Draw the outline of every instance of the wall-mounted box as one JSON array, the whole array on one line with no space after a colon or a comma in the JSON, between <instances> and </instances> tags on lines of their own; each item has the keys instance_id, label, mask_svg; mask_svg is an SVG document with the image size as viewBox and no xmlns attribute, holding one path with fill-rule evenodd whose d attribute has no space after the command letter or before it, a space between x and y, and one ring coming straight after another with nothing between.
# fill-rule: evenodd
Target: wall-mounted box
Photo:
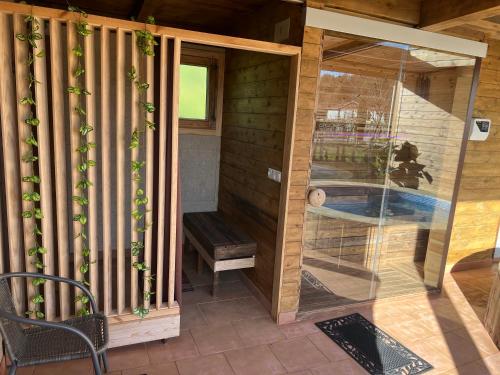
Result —
<instances>
[{"instance_id":1,"label":"wall-mounted box","mask_svg":"<svg viewBox=\"0 0 500 375\"><path fill-rule=\"evenodd\" d=\"M488 137L491 127L491 120L482 118L472 118L471 129L469 137L469 140L478 141L485 141Z\"/></svg>"}]
</instances>

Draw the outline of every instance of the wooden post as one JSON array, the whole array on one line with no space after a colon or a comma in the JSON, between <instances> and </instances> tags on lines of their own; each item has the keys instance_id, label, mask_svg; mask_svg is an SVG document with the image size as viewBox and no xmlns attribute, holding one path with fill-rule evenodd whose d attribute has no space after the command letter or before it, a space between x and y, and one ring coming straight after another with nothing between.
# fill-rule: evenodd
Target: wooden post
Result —
<instances>
[{"instance_id":1,"label":"wooden post","mask_svg":"<svg viewBox=\"0 0 500 375\"><path fill-rule=\"evenodd\" d=\"M154 192L154 134L152 130L146 130L146 195L150 200L153 196ZM146 82L148 82L150 86L147 92L147 101L151 103L154 101L154 58L151 56L146 56ZM153 237L152 228L146 230L144 242L145 247L144 252L144 259L146 264L151 268L152 252L152 241ZM147 279L151 276L151 270L149 269L144 272L145 279L144 282L144 292L150 292L150 283ZM153 216L151 208L150 206L145 218L146 225L151 225L153 221ZM154 121L154 117L153 113L147 113L147 120L152 122ZM150 302L149 300L144 303L144 308L149 308Z\"/></svg>"},{"instance_id":2,"label":"wooden post","mask_svg":"<svg viewBox=\"0 0 500 375\"><path fill-rule=\"evenodd\" d=\"M42 237L42 243L47 252L43 256L43 262L45 266L44 273L53 275L55 270L54 249L54 234L53 206L52 197L51 150L48 95L47 90L48 82L47 77L46 56L41 57L34 57L34 72L35 78L39 83L35 85L36 111L37 117L40 121L38 128L38 163L40 179L40 193L41 197L40 206L43 213L43 217L41 221ZM47 281L44 285L45 313L47 319L52 321L55 317L55 286L53 282ZM39 31L43 36L42 40L37 41L37 48L33 50L34 55L45 52L45 26L43 20L39 19Z\"/></svg>"},{"instance_id":3,"label":"wooden post","mask_svg":"<svg viewBox=\"0 0 500 375\"><path fill-rule=\"evenodd\" d=\"M64 95L65 90L63 86L63 69L61 25L59 21L52 19L50 21L50 31L51 41L50 45L51 69L52 107L53 137L54 149L59 151L54 153L54 167L57 172L55 176L56 203L58 258L58 270L59 276L65 277L69 277L69 235L67 219L68 217L68 210L66 198L68 193L67 189L66 148L65 138L66 126L63 109L65 104ZM62 282L59 286L59 293L60 315L62 320L67 319L70 315L70 301L69 286Z\"/></svg>"},{"instance_id":4,"label":"wooden post","mask_svg":"<svg viewBox=\"0 0 500 375\"><path fill-rule=\"evenodd\" d=\"M117 295L118 315L124 311L125 305L125 228L126 223L125 218L126 214L125 201L125 186L126 168L125 151L127 148L127 142L125 130L125 78L126 74L125 59L125 32L120 29L117 32L117 54L116 77L116 129L117 159L116 163L117 183L117 217L116 221L117 229Z\"/></svg>"},{"instance_id":5,"label":"wooden post","mask_svg":"<svg viewBox=\"0 0 500 375\"><path fill-rule=\"evenodd\" d=\"M12 34L9 28L8 15L0 13L0 109L2 138L5 189L6 205L6 227L8 231L9 258L11 271L23 271L23 258L20 252L23 248L21 210L21 197L19 163L17 148L18 136L15 125L16 121L16 100L13 74L12 69ZM16 309L19 314L25 314L25 294L23 288L23 282L19 279L13 279L12 284L12 292Z\"/></svg>"},{"instance_id":6,"label":"wooden post","mask_svg":"<svg viewBox=\"0 0 500 375\"><path fill-rule=\"evenodd\" d=\"M79 96L73 94L69 94L68 102L69 104L68 110L69 114L70 142L71 176L71 196L78 196L80 193L76 186L80 177L78 166L80 162L80 156L76 151L80 144L80 134L79 130L80 124L80 120L78 114L75 109L79 104ZM74 22L67 22L68 64L68 86L78 86L77 79L74 74L78 64L77 58L72 50L78 43L77 35ZM73 259L74 279L81 280L80 276L80 267L82 263L82 240L81 236L75 236L75 234L80 233L81 225L78 221L73 221ZM72 218L77 215L82 213L82 208L77 202L73 201L72 208ZM76 302L75 306L76 312L82 308L82 302ZM80 292L75 288L75 295Z\"/></svg>"},{"instance_id":7,"label":"wooden post","mask_svg":"<svg viewBox=\"0 0 500 375\"><path fill-rule=\"evenodd\" d=\"M179 76L181 52L181 42L179 38L174 38L173 62L172 105L172 111L171 152L171 177L170 188L171 192L170 197L170 235L169 258L168 293L168 306L173 308L174 304L175 278L176 240L177 234L177 210L178 166L178 117L179 95Z\"/></svg>"},{"instance_id":8,"label":"wooden post","mask_svg":"<svg viewBox=\"0 0 500 375\"><path fill-rule=\"evenodd\" d=\"M27 163L22 160L23 156L32 154L31 146L25 143L25 139L31 135L32 131L24 122L30 115L30 110L29 106L21 104L19 99L23 97L31 97L31 92L27 78L29 75L29 68L26 62L28 58L28 44L14 37L14 50L16 70L16 78L15 82L18 99L16 97L17 111L17 131L19 150L19 165L20 179L23 176L32 176L34 172L32 163ZM23 218L23 228L24 248L19 248L19 252L16 256L22 258L24 253L26 271L35 272L37 271L27 250L35 246L36 242L35 238L32 233L36 222L34 218ZM14 34L26 34L27 28L22 15L15 15L13 18L13 28ZM31 300L34 295L38 293L39 288L32 286L31 279L27 279L27 288L28 310L34 311L36 306ZM33 203L22 200L22 211L32 210ZM23 193L26 189L26 183L21 182L20 188Z\"/></svg>"},{"instance_id":9,"label":"wooden post","mask_svg":"<svg viewBox=\"0 0 500 375\"><path fill-rule=\"evenodd\" d=\"M98 217L97 184L97 167L92 167L88 169L88 179L93 183L88 189L88 197L89 201L88 210L88 223L89 232L88 237L90 252L89 260L90 262L90 288L99 306L98 250ZM84 38L84 45L85 87L92 94L86 96L86 110L87 122L95 129L87 134L87 142L97 143L95 126L96 128L96 111L95 94L96 86L95 80L94 39L95 30L92 26L88 26L92 33ZM97 155L96 148L91 148L88 152L88 160L97 161Z\"/></svg>"},{"instance_id":10,"label":"wooden post","mask_svg":"<svg viewBox=\"0 0 500 375\"><path fill-rule=\"evenodd\" d=\"M165 195L166 183L166 172L165 167L160 161L159 166L158 197L158 210L157 225L158 229L157 238L157 259L156 282L156 309L160 309L162 303L163 293L163 269L165 230L165 205L166 199ZM161 39L160 72L160 87L159 120L158 128L159 130L159 160L163 161L167 160L167 82L168 61L167 57L168 45L168 39L164 35Z\"/></svg>"},{"instance_id":11,"label":"wooden post","mask_svg":"<svg viewBox=\"0 0 500 375\"><path fill-rule=\"evenodd\" d=\"M136 130L141 132L140 112L138 108L140 98L138 90L135 84L132 81L131 88L131 121L132 119L131 130L132 134ZM131 307L133 311L138 305L138 271L135 267L131 267ZM135 33L132 33L131 43L132 59L132 65L136 71L137 77L141 76L139 56L136 45L136 37ZM131 197L132 211L139 208L135 201L136 192L140 187L140 182L133 178L134 171L131 171L132 180ZM132 219L131 230L131 242L138 242L140 238L139 234L136 230L137 225L135 219ZM131 161L138 161L140 156L139 147L136 147L131 150ZM139 258L131 254L131 264L138 262Z\"/></svg>"},{"instance_id":12,"label":"wooden post","mask_svg":"<svg viewBox=\"0 0 500 375\"><path fill-rule=\"evenodd\" d=\"M110 91L109 80L101 79L101 134L102 156L102 204L103 226L103 275L104 311L105 315L110 315L112 308L112 295L113 291L112 278L112 258L111 239L112 235L111 230L112 226L111 209L111 186L112 175L110 162L111 160L111 140L110 115ZM100 53L101 59L100 63L101 71L101 77L109 77L110 73L109 64L110 55L109 48L109 29L103 26L100 31Z\"/></svg>"}]
</instances>

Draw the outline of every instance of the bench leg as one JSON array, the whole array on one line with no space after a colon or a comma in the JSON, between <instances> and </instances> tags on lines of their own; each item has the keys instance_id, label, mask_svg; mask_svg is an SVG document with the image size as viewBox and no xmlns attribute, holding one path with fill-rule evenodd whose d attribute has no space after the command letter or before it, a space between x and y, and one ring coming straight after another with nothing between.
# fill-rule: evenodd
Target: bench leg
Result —
<instances>
[{"instance_id":1,"label":"bench leg","mask_svg":"<svg viewBox=\"0 0 500 375\"><path fill-rule=\"evenodd\" d=\"M202 256L198 253L197 270L198 274L202 274L203 272L204 260Z\"/></svg>"},{"instance_id":2,"label":"bench leg","mask_svg":"<svg viewBox=\"0 0 500 375\"><path fill-rule=\"evenodd\" d=\"M217 297L217 292L219 281L219 276L220 272L214 272L213 274L213 278L212 295L213 297Z\"/></svg>"}]
</instances>

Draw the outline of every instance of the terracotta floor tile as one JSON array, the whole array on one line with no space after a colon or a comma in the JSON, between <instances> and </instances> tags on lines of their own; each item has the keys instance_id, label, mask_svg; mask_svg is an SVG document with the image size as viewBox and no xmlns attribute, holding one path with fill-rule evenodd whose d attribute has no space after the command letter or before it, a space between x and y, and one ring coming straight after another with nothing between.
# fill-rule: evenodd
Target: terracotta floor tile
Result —
<instances>
[{"instance_id":1,"label":"terracotta floor tile","mask_svg":"<svg viewBox=\"0 0 500 375\"><path fill-rule=\"evenodd\" d=\"M190 331L182 331L179 337L168 339L165 344L158 341L147 343L146 347L151 365L152 364L164 363L182 359L195 357L199 355L198 350L192 337Z\"/></svg>"},{"instance_id":2,"label":"terracotta floor tile","mask_svg":"<svg viewBox=\"0 0 500 375\"><path fill-rule=\"evenodd\" d=\"M300 370L302 371L293 372L289 372L286 374L291 375L312 375L310 371L308 370Z\"/></svg>"},{"instance_id":3,"label":"terracotta floor tile","mask_svg":"<svg viewBox=\"0 0 500 375\"><path fill-rule=\"evenodd\" d=\"M226 301L222 301L207 303L203 303L198 305L204 316L209 324L226 324L230 322L245 319L251 319L265 316L269 316L269 314L265 308L253 297L246 297Z\"/></svg>"},{"instance_id":4,"label":"terracotta floor tile","mask_svg":"<svg viewBox=\"0 0 500 375\"><path fill-rule=\"evenodd\" d=\"M93 368L92 361L89 357L89 359L74 360L61 362L57 363L52 363L44 365L36 366L34 370L33 375L49 375L60 374L83 375L88 375L93 373ZM111 368L110 370L116 370Z\"/></svg>"},{"instance_id":5,"label":"terracotta floor tile","mask_svg":"<svg viewBox=\"0 0 500 375\"><path fill-rule=\"evenodd\" d=\"M500 352L497 352L497 354L484 358L481 360L483 364L487 367L491 375L500 375Z\"/></svg>"},{"instance_id":6,"label":"terracotta floor tile","mask_svg":"<svg viewBox=\"0 0 500 375\"><path fill-rule=\"evenodd\" d=\"M459 329L452 332L463 338L468 342L472 344L482 351L483 356L488 356L493 355L499 352L499 350L496 346L491 338L488 334L484 329L475 329L471 330L463 329Z\"/></svg>"},{"instance_id":7,"label":"terracotta floor tile","mask_svg":"<svg viewBox=\"0 0 500 375\"><path fill-rule=\"evenodd\" d=\"M269 317L262 317L264 318L250 319L246 319L234 322L233 325L243 342L243 345L248 346L253 346L272 343L287 338L278 327L276 323Z\"/></svg>"},{"instance_id":8,"label":"terracotta floor tile","mask_svg":"<svg viewBox=\"0 0 500 375\"><path fill-rule=\"evenodd\" d=\"M469 363L459 367L460 368L454 368L441 373L441 375L490 375L489 371L482 361L474 361L476 362Z\"/></svg>"},{"instance_id":9,"label":"terracotta floor tile","mask_svg":"<svg viewBox=\"0 0 500 375\"><path fill-rule=\"evenodd\" d=\"M183 305L181 309L181 319L180 317L181 325L181 329L190 329L195 327L207 325L207 323L202 313L196 304L192 305L183 306Z\"/></svg>"},{"instance_id":10,"label":"terracotta floor tile","mask_svg":"<svg viewBox=\"0 0 500 375\"><path fill-rule=\"evenodd\" d=\"M176 363L167 363L163 364L159 364L146 366L128 370L123 370L121 375L179 375L179 373L175 364Z\"/></svg>"},{"instance_id":11,"label":"terracotta floor tile","mask_svg":"<svg viewBox=\"0 0 500 375\"><path fill-rule=\"evenodd\" d=\"M33 375L35 368L36 367L31 366L29 367L22 367L17 369L16 374L17 375Z\"/></svg>"},{"instance_id":12,"label":"terracotta floor tile","mask_svg":"<svg viewBox=\"0 0 500 375\"><path fill-rule=\"evenodd\" d=\"M328 359L321 353L307 337L300 337L271 344L271 349L276 356L288 371L294 371L306 369L323 364L327 363Z\"/></svg>"},{"instance_id":13,"label":"terracotta floor tile","mask_svg":"<svg viewBox=\"0 0 500 375\"><path fill-rule=\"evenodd\" d=\"M223 354L217 354L213 355L178 361L176 362L178 369L180 375L234 375L234 373L226 359Z\"/></svg>"},{"instance_id":14,"label":"terracotta floor tile","mask_svg":"<svg viewBox=\"0 0 500 375\"><path fill-rule=\"evenodd\" d=\"M441 342L442 337L435 337L428 339L424 339L407 347L428 362L435 368L434 372L436 373L445 371L457 367L450 353L445 344L443 345Z\"/></svg>"},{"instance_id":15,"label":"terracotta floor tile","mask_svg":"<svg viewBox=\"0 0 500 375\"><path fill-rule=\"evenodd\" d=\"M264 374L268 375L281 374L285 373L286 371L267 345L253 347L230 351L224 353L236 375L249 375Z\"/></svg>"},{"instance_id":16,"label":"terracotta floor tile","mask_svg":"<svg viewBox=\"0 0 500 375\"><path fill-rule=\"evenodd\" d=\"M242 348L243 343L232 325L226 325L224 326L214 326L200 327L192 329L191 333L198 348L199 352L203 355L218 353L230 350Z\"/></svg>"},{"instance_id":17,"label":"terracotta floor tile","mask_svg":"<svg viewBox=\"0 0 500 375\"><path fill-rule=\"evenodd\" d=\"M222 282L219 286L216 297L212 296L212 288L211 281L209 285L203 285L195 286L193 291L185 292L183 294L183 305L186 306L195 304L226 300L231 299L251 296L251 293L242 281L237 280L237 281Z\"/></svg>"},{"instance_id":18,"label":"terracotta floor tile","mask_svg":"<svg viewBox=\"0 0 500 375\"><path fill-rule=\"evenodd\" d=\"M110 370L114 371L119 370L130 369L138 367L145 366L149 364L149 360L145 345L146 344L135 344L137 345L126 346L118 348L108 349L108 358L109 362Z\"/></svg>"},{"instance_id":19,"label":"terracotta floor tile","mask_svg":"<svg viewBox=\"0 0 500 375\"><path fill-rule=\"evenodd\" d=\"M322 332L309 335L308 337L317 348L331 361L337 361L346 359L350 356L338 345L325 334Z\"/></svg>"},{"instance_id":20,"label":"terracotta floor tile","mask_svg":"<svg viewBox=\"0 0 500 375\"><path fill-rule=\"evenodd\" d=\"M311 369L312 375L366 375L367 373L364 369L353 360L349 358L345 360L327 364L315 367Z\"/></svg>"},{"instance_id":21,"label":"terracotta floor tile","mask_svg":"<svg viewBox=\"0 0 500 375\"><path fill-rule=\"evenodd\" d=\"M279 326L280 330L284 333L287 338L292 338L296 337L305 336L313 333L322 332L316 326L313 321L300 321L302 322L286 324Z\"/></svg>"}]
</instances>

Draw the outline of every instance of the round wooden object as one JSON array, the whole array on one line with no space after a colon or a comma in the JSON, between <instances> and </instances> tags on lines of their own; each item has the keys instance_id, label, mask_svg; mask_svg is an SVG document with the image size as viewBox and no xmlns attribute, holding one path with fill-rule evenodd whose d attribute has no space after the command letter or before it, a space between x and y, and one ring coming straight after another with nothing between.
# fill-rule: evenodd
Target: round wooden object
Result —
<instances>
[{"instance_id":1,"label":"round wooden object","mask_svg":"<svg viewBox=\"0 0 500 375\"><path fill-rule=\"evenodd\" d=\"M325 202L326 198L326 194L324 190L317 188L315 188L310 191L308 195L308 199L309 203L310 204L315 207L319 207L323 205Z\"/></svg>"}]
</instances>

